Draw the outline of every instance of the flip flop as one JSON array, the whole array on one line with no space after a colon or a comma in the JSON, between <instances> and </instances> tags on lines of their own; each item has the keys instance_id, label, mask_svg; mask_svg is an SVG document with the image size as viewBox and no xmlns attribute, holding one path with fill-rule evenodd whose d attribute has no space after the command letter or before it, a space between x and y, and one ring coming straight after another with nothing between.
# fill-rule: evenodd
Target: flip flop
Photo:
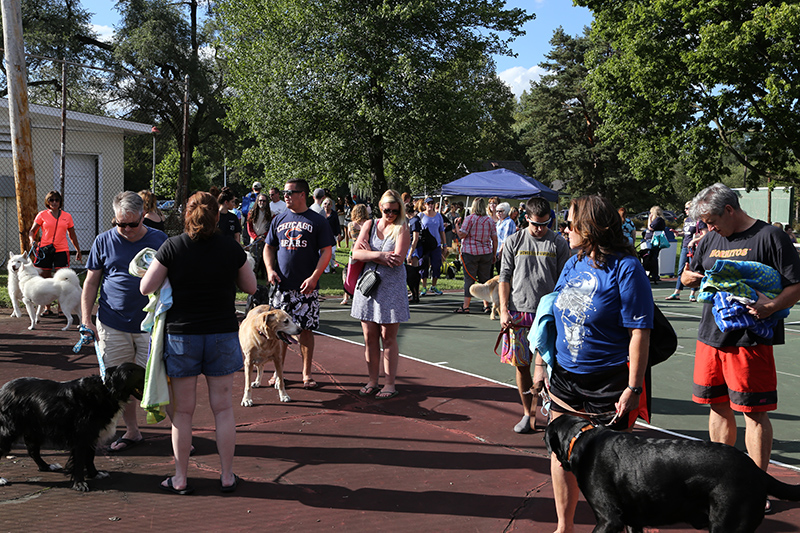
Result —
<instances>
[{"instance_id":1,"label":"flip flop","mask_svg":"<svg viewBox=\"0 0 800 533\"><path fill-rule=\"evenodd\" d=\"M454 311L453 312L457 314L468 314L470 313L470 309L468 308L461 307L454 309Z\"/></svg>"},{"instance_id":2,"label":"flip flop","mask_svg":"<svg viewBox=\"0 0 800 533\"><path fill-rule=\"evenodd\" d=\"M118 453L126 451L133 448L144 440L144 439L135 440L126 438L120 438L113 442L109 449L109 453ZM125 445L121 448L112 448L111 446L118 445L120 444Z\"/></svg>"},{"instance_id":3,"label":"flip flop","mask_svg":"<svg viewBox=\"0 0 800 533\"><path fill-rule=\"evenodd\" d=\"M222 485L221 476L220 477L220 492L225 493L230 493L234 492L237 488L238 482L241 479L236 475L234 473L234 483L231 485L227 485L229 486Z\"/></svg>"},{"instance_id":4,"label":"flip flop","mask_svg":"<svg viewBox=\"0 0 800 533\"><path fill-rule=\"evenodd\" d=\"M167 485L159 484L160 488L165 491L180 495L190 495L194 492L194 488L188 485L183 489L178 489L173 486L172 477L168 477L167 480Z\"/></svg>"},{"instance_id":5,"label":"flip flop","mask_svg":"<svg viewBox=\"0 0 800 533\"><path fill-rule=\"evenodd\" d=\"M319 388L319 384L315 381L313 379L308 381L304 381L303 386L304 389L311 390Z\"/></svg>"},{"instance_id":6,"label":"flip flop","mask_svg":"<svg viewBox=\"0 0 800 533\"><path fill-rule=\"evenodd\" d=\"M371 396L375 394L380 390L378 386L369 386L365 385L365 386L361 388L358 394L362 397L367 397Z\"/></svg>"},{"instance_id":7,"label":"flip flop","mask_svg":"<svg viewBox=\"0 0 800 533\"><path fill-rule=\"evenodd\" d=\"M399 393L397 390L389 392L384 392L382 389L375 397L375 399L380 400L388 400L393 398L397 396Z\"/></svg>"}]
</instances>

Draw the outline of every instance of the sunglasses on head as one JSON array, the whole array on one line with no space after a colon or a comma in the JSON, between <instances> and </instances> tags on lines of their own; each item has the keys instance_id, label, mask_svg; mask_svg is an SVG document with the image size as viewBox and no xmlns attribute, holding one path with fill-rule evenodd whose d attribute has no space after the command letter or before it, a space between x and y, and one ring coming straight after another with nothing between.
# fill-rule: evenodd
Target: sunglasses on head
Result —
<instances>
[{"instance_id":1,"label":"sunglasses on head","mask_svg":"<svg viewBox=\"0 0 800 533\"><path fill-rule=\"evenodd\" d=\"M547 226L551 223L551 219L549 217L546 221L542 222L538 222L533 220L529 217L528 216L528 220L531 225L542 227Z\"/></svg>"},{"instance_id":2,"label":"sunglasses on head","mask_svg":"<svg viewBox=\"0 0 800 533\"><path fill-rule=\"evenodd\" d=\"M141 223L141 219L140 221L134 222L122 223L114 221L113 225L122 228L134 228L138 227Z\"/></svg>"},{"instance_id":3,"label":"sunglasses on head","mask_svg":"<svg viewBox=\"0 0 800 533\"><path fill-rule=\"evenodd\" d=\"M397 209L384 208L382 211L384 215L391 215L389 214L399 215L401 210Z\"/></svg>"}]
</instances>

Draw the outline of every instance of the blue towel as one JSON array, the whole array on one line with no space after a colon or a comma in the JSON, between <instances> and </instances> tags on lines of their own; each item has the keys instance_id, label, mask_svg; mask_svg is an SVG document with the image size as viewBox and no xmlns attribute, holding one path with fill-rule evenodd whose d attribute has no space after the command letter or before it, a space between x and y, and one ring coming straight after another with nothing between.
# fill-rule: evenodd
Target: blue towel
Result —
<instances>
[{"instance_id":1,"label":"blue towel","mask_svg":"<svg viewBox=\"0 0 800 533\"><path fill-rule=\"evenodd\" d=\"M555 347L557 334L556 329L554 313L553 311L558 292L553 292L546 295L539 300L535 317L532 326L529 331L528 338L531 349L538 350L543 360L548 367L547 369L548 377L550 377L555 359L556 348Z\"/></svg>"},{"instance_id":2,"label":"blue towel","mask_svg":"<svg viewBox=\"0 0 800 533\"><path fill-rule=\"evenodd\" d=\"M789 308L777 312L765 319L757 319L749 313L745 303L739 298L725 292L716 292L713 297L714 301L712 312L716 323L721 331L726 332L741 329L747 329L759 336L766 339L771 339L774 334L774 328L780 320L786 318L790 312Z\"/></svg>"}]
</instances>

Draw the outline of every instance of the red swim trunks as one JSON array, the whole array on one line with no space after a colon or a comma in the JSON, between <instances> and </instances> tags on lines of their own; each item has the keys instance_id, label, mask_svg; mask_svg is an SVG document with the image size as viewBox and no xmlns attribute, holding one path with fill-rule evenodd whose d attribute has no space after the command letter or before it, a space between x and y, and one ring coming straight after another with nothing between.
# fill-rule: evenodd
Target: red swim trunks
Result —
<instances>
[{"instance_id":1,"label":"red swim trunks","mask_svg":"<svg viewBox=\"0 0 800 533\"><path fill-rule=\"evenodd\" d=\"M766 412L777 409L777 378L772 345L758 345L750 347L729 347L715 348L698 341L696 347L693 383L693 401L700 404L708 404L729 402L732 409L739 412Z\"/></svg>"}]
</instances>

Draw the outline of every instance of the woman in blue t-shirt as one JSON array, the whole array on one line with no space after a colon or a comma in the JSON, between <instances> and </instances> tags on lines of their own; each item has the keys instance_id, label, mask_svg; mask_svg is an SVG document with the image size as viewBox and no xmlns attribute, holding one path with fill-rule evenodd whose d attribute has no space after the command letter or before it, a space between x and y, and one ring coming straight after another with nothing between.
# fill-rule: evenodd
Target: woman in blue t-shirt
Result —
<instances>
[{"instance_id":1,"label":"woman in blue t-shirt","mask_svg":"<svg viewBox=\"0 0 800 533\"><path fill-rule=\"evenodd\" d=\"M566 264L556 285L557 297L553 308L556 327L556 354L550 381L550 394L570 406L572 410L593 413L618 413L611 428L623 430L632 427L637 415L645 375L650 334L653 323L654 304L647 276L623 232L617 211L608 200L599 196L585 196L573 200L569 209L567 231L570 247L579 251ZM561 467L556 455L551 454L551 471L560 531L571 530L579 492L576 477ZM555 418L569 411L553 403L551 415Z\"/></svg>"}]
</instances>

